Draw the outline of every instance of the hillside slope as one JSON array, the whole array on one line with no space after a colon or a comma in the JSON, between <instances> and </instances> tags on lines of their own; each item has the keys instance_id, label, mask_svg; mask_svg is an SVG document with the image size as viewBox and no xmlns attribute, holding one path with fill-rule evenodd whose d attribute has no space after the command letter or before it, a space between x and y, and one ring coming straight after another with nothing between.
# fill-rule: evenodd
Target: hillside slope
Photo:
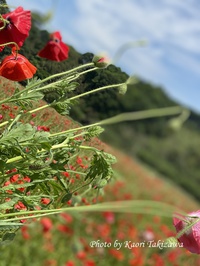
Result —
<instances>
[{"instance_id":1,"label":"hillside slope","mask_svg":"<svg viewBox=\"0 0 200 266\"><path fill-rule=\"evenodd\" d=\"M200 152L199 148L200 142L199 136L200 130L200 116L191 111L190 117L181 130L174 132L169 128L169 118L157 118L125 123L121 123L113 126L107 126L104 134L102 134L102 140L122 150L131 156L134 156L152 167L175 182L198 199L200 201L200 195L198 189L200 178L199 160L200 156ZM129 86L126 95L120 95L114 90L100 92L94 95L89 95L80 99L79 104L73 107L70 114L75 120L83 124L87 124L101 120L123 112L136 111L180 105L168 96L161 87L155 86L144 81L140 78L137 84ZM91 61L93 54L89 53L82 55L76 51L73 47L70 47L69 59L63 62L51 62L38 57L37 52L44 46L48 39L49 33L38 28L38 24L33 21L33 26L29 36L20 52L29 58L32 63L37 66L38 70L36 75L40 78L44 78L51 74L66 70L78 65ZM125 81L129 76L120 69L112 64L106 69L88 73L79 79L80 87L73 93L76 94L91 90L98 87ZM44 97L46 101L51 101L57 96L48 94ZM5 49L4 55L10 52L9 49Z\"/></svg>"},{"instance_id":2,"label":"hillside slope","mask_svg":"<svg viewBox=\"0 0 200 266\"><path fill-rule=\"evenodd\" d=\"M25 225L22 229L22 234L19 233L10 246L0 246L2 266L12 265L21 266L25 265L38 266L38 262L42 265L97 265L101 266L108 265L146 265L150 266L161 265L181 265L185 266L190 265L198 265L199 261L198 256L189 253L183 248L168 249L150 248L147 246L144 248L136 248L130 249L124 246L119 250L115 248L105 248L101 249L92 247L90 243L96 239L102 242L106 242L110 241L113 244L116 239L122 243L130 240L134 243L142 241L150 235L151 239L163 241L168 237L175 234L171 217L161 217L158 215L149 215L142 211L139 213L124 213L123 210L118 213L114 213L109 210L105 212L83 213L77 212L73 214L67 212L60 215L49 217L44 217L30 224ZM94 139L93 144L116 156L118 162L114 165L115 175L111 182L105 188L105 193L99 197L99 202L114 201L121 201L132 200L133 202L139 200L151 200L170 204L184 211L189 212L199 209L198 203L194 199L172 183L160 176L156 173L132 158L106 144L102 143L97 139ZM49 127L51 132L58 130L62 131L72 127L76 127L77 123L69 118L58 114L53 108L45 108L34 117L30 117L32 124ZM13 93L13 83L3 78L0 78L1 91L0 92L0 98L4 97ZM86 194L82 203L88 205ZM5 110L10 114L10 109ZM88 156L86 152L83 156ZM163 214L166 211L162 209ZM12 256L9 255L12 250Z\"/></svg>"}]
</instances>

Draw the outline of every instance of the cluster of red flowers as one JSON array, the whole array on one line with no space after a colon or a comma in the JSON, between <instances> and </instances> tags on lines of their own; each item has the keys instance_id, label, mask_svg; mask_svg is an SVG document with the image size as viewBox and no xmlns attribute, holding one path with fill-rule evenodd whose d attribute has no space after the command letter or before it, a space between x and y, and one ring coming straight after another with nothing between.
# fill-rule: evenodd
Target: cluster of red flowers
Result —
<instances>
[{"instance_id":1,"label":"cluster of red flowers","mask_svg":"<svg viewBox=\"0 0 200 266\"><path fill-rule=\"evenodd\" d=\"M4 58L0 65L0 75L8 79L15 81L20 81L32 78L36 72L37 68L29 62L27 58L17 52L24 43L25 39L29 36L29 32L31 28L31 11L25 11L22 7L18 7L13 11L2 15L0 19L0 53L6 45L10 46L12 49L12 54ZM45 46L42 50L38 52L38 56L51 60L58 61L62 61L68 58L69 47L62 41L62 35L58 31L51 34L49 42Z\"/></svg>"}]
</instances>

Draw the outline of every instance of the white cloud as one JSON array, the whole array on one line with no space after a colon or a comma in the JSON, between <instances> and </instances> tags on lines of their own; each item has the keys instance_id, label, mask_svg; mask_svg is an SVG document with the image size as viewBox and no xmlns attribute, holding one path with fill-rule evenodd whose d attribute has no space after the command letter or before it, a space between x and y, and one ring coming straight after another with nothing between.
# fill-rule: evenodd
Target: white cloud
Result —
<instances>
[{"instance_id":1,"label":"white cloud","mask_svg":"<svg viewBox=\"0 0 200 266\"><path fill-rule=\"evenodd\" d=\"M138 65L143 65L144 61L148 65L153 67L153 62L157 64L162 58L159 53L155 53L155 43L159 46L165 48L175 54L178 48L180 53L191 55L195 53L200 53L200 17L194 5L190 5L189 1L173 0L169 0L154 1L150 0L146 1L118 0L116 3L116 0L85 0L87 1L77 0L75 3L78 10L78 14L76 22L74 26L75 30L78 31L86 46L96 52L103 50L107 50L113 55L116 50L124 43L146 37L152 45L146 58L139 52L141 59L137 55ZM82 48L80 44L78 47ZM161 65L165 64L159 64L159 68Z\"/></svg>"}]
</instances>

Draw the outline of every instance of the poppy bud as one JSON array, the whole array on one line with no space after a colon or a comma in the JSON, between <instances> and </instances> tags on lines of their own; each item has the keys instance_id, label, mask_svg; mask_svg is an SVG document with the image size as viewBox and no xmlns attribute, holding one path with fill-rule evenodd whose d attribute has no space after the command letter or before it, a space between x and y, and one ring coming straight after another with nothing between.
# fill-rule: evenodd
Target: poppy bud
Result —
<instances>
[{"instance_id":1,"label":"poppy bud","mask_svg":"<svg viewBox=\"0 0 200 266\"><path fill-rule=\"evenodd\" d=\"M96 67L101 68L105 68L109 65L109 61L107 57L106 57L95 55L93 58L92 62L93 62Z\"/></svg>"},{"instance_id":2,"label":"poppy bud","mask_svg":"<svg viewBox=\"0 0 200 266\"><path fill-rule=\"evenodd\" d=\"M66 44L62 42L62 37L60 33L61 32L55 32L50 35L50 39L48 43L46 45L40 52L39 50L38 56L40 56L40 57L55 61L62 61L67 59L68 57L69 48Z\"/></svg>"},{"instance_id":3,"label":"poppy bud","mask_svg":"<svg viewBox=\"0 0 200 266\"><path fill-rule=\"evenodd\" d=\"M200 254L200 221L196 221L198 222L196 223L185 232L178 238L178 241L182 243L184 247L192 253ZM188 226L196 220L200 218L200 210L198 210L198 211L190 213L185 218L183 215L183 220L180 219L176 217L173 218L173 223L176 229L177 233L178 233L186 228L186 230Z\"/></svg>"}]
</instances>

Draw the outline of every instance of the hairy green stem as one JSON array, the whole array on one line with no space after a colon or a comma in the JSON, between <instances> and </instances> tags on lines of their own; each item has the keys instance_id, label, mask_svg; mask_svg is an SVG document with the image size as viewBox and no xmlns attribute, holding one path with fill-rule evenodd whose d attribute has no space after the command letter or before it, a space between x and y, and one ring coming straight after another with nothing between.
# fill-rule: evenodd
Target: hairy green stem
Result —
<instances>
[{"instance_id":1,"label":"hairy green stem","mask_svg":"<svg viewBox=\"0 0 200 266\"><path fill-rule=\"evenodd\" d=\"M142 111L126 113L120 114L110 118L101 121L93 124L67 130L62 132L58 132L50 135L50 137L53 137L61 135L70 133L75 131L82 130L92 127L105 125L117 123L125 121L132 121L140 119L145 119L149 118L166 116L175 115L181 113L183 110L183 108L179 106L174 106L176 107L170 107L154 109ZM63 143L52 146L52 150L55 149L69 147L67 143L63 145ZM7 163L12 163L16 161L20 160L23 158L21 156L18 156L7 160L6 164ZM87 149L92 149L96 149L92 147L88 147ZM78 146L83 148L86 149L86 146ZM39 151L43 153L43 150Z\"/></svg>"},{"instance_id":2,"label":"hairy green stem","mask_svg":"<svg viewBox=\"0 0 200 266\"><path fill-rule=\"evenodd\" d=\"M125 83L119 83L121 84L116 84L104 86L90 91L83 93L79 95L74 96L68 99L69 101L79 98L83 97L90 94L98 92L104 90L111 88L115 88L120 86L124 84ZM29 113L30 114L44 109L48 107L51 107L51 104L46 104L46 105L39 107L35 109L31 110L26 113Z\"/></svg>"},{"instance_id":3,"label":"hairy green stem","mask_svg":"<svg viewBox=\"0 0 200 266\"><path fill-rule=\"evenodd\" d=\"M83 93L79 95L74 96L68 99L70 100L68 101L83 97L90 94L98 92L104 90L111 88L115 88L125 84L126 83L120 83L118 84L114 84L101 87L87 92Z\"/></svg>"},{"instance_id":4,"label":"hairy green stem","mask_svg":"<svg viewBox=\"0 0 200 266\"><path fill-rule=\"evenodd\" d=\"M29 89L35 88L34 87L39 85L49 80L59 77L70 74L71 73L83 68L88 67L94 66L94 63L88 63L77 67L64 72L59 73L55 74L52 75L42 80L41 80L34 84L30 86L28 86L28 90Z\"/></svg>"},{"instance_id":5,"label":"hairy green stem","mask_svg":"<svg viewBox=\"0 0 200 266\"><path fill-rule=\"evenodd\" d=\"M132 121L141 119L145 119L157 117L168 116L179 114L184 110L183 107L179 106L176 106L174 107L159 108L153 109L133 112L123 113L104 120L88 125L80 127L74 128L61 132L55 133L50 135L50 137L54 137L59 135L66 134L77 131L87 129L91 127L97 126L101 126L105 125L118 123L126 121Z\"/></svg>"},{"instance_id":6,"label":"hairy green stem","mask_svg":"<svg viewBox=\"0 0 200 266\"><path fill-rule=\"evenodd\" d=\"M29 86L28 84L25 89L23 89L23 93L32 89L39 86L40 85L45 82L52 79L66 75L70 74L76 71L86 67L92 67L96 69L94 66L94 63L89 63L82 65L67 71L55 74L48 77L35 83L34 84ZM1 101L0 100L0 104L4 104L3 103L15 101L15 99L12 99L12 97L13 96L9 97ZM15 98L19 96L22 92L22 91L17 92L14 96L15 96Z\"/></svg>"},{"instance_id":7,"label":"hairy green stem","mask_svg":"<svg viewBox=\"0 0 200 266\"><path fill-rule=\"evenodd\" d=\"M155 213L166 217L170 217L171 219L172 214L176 211L180 212L180 210L179 210L173 206L165 203L155 201L145 200L136 200L132 201L126 201L108 202L97 204L86 206L67 207L65 208L46 210L21 211L17 213L9 213L1 214L2 221L5 222L17 221L18 220L27 219L38 218L45 215L53 214L57 214L63 212L91 212L104 211L108 210L116 212L142 213L152 214L154 215ZM4 218L12 217L14 216L16 217L14 218L7 219L5 220ZM35 216L33 215L36 214Z\"/></svg>"}]
</instances>

